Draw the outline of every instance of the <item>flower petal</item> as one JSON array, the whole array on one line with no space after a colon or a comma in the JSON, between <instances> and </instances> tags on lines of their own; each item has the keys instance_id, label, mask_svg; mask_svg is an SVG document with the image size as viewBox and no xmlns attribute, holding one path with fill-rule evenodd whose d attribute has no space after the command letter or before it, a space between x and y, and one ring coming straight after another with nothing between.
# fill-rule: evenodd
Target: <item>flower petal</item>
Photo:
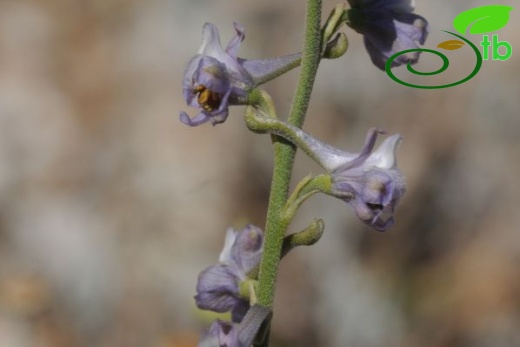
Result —
<instances>
[{"instance_id":1,"label":"flower petal","mask_svg":"<svg viewBox=\"0 0 520 347\"><path fill-rule=\"evenodd\" d=\"M228 54L227 50L224 50L221 45L219 32L217 27L213 24L209 23L205 23L203 30L203 44L199 50L199 54L214 58L225 65L229 69L237 73L241 72L241 68L237 61L235 50L238 50L239 46L239 42L235 42L239 40L241 34L243 38L243 31L240 35L237 31L237 36L230 41L231 47L227 46L234 54L232 55ZM239 24L238 26L239 30L241 27ZM235 31L237 28L235 25Z\"/></svg>"},{"instance_id":2,"label":"flower petal","mask_svg":"<svg viewBox=\"0 0 520 347\"><path fill-rule=\"evenodd\" d=\"M224 246L219 256L219 262L225 264L229 264L233 263L233 259L231 253L232 248L237 238L238 233L232 228L228 228L226 231Z\"/></svg>"},{"instance_id":3,"label":"flower petal","mask_svg":"<svg viewBox=\"0 0 520 347\"><path fill-rule=\"evenodd\" d=\"M374 166L383 169L392 169L397 167L397 163L396 154L398 147L402 139L402 136L398 134L394 134L394 135L387 137L384 141L375 151L370 154L365 163L366 166Z\"/></svg>"},{"instance_id":4,"label":"flower petal","mask_svg":"<svg viewBox=\"0 0 520 347\"><path fill-rule=\"evenodd\" d=\"M390 227L393 223L393 212L396 205L405 192L405 185L403 175L396 169L382 169L377 167L373 167L369 169L357 168L340 174L333 175L333 191L334 195L349 203L358 217L364 222L379 231L383 231Z\"/></svg>"},{"instance_id":5,"label":"flower petal","mask_svg":"<svg viewBox=\"0 0 520 347\"><path fill-rule=\"evenodd\" d=\"M181 110L179 118L181 122L189 126L194 127L202 124L207 122L211 120L211 118L207 113L203 111L198 114L195 117L191 118L189 116L186 112L182 111Z\"/></svg>"},{"instance_id":6,"label":"flower petal","mask_svg":"<svg viewBox=\"0 0 520 347\"><path fill-rule=\"evenodd\" d=\"M401 35L405 35L409 36L412 40L420 43L421 45L425 43L429 33L429 28L427 20L423 17L419 15L412 13L396 13L393 18L399 23L398 28L401 32Z\"/></svg>"},{"instance_id":7,"label":"flower petal","mask_svg":"<svg viewBox=\"0 0 520 347\"><path fill-rule=\"evenodd\" d=\"M248 225L238 233L234 244L231 250L231 255L239 271L242 280L246 279L248 273L258 265L262 256L263 246L263 233L261 229L252 225Z\"/></svg>"},{"instance_id":8,"label":"flower petal","mask_svg":"<svg viewBox=\"0 0 520 347\"><path fill-rule=\"evenodd\" d=\"M220 37L218 29L214 24L210 23L205 23L203 27L203 41L198 53L203 56L208 55L217 58L220 56L225 55L225 53L221 46Z\"/></svg>"},{"instance_id":9,"label":"flower petal","mask_svg":"<svg viewBox=\"0 0 520 347\"><path fill-rule=\"evenodd\" d=\"M230 310L240 301L239 297L238 278L235 270L230 266L223 264L217 264L219 265L209 267L199 275L197 286L197 294L195 298L196 303L199 308L219 312L225 312Z\"/></svg>"},{"instance_id":10,"label":"flower petal","mask_svg":"<svg viewBox=\"0 0 520 347\"><path fill-rule=\"evenodd\" d=\"M236 32L236 36L232 38L227 47L226 46L226 51L231 57L236 58L237 58L238 50L240 47L241 42L244 40L245 36L245 32L244 27L239 23L234 21L233 25Z\"/></svg>"},{"instance_id":11,"label":"flower petal","mask_svg":"<svg viewBox=\"0 0 520 347\"><path fill-rule=\"evenodd\" d=\"M383 71L385 68L386 62L390 57L399 52L406 50L417 49L419 44L424 44L428 34L428 22L422 17L413 13L414 7L413 1L407 0L348 0L352 8L348 11L349 25L358 32L364 35L364 42L368 53L373 63ZM392 67L410 63L413 64L417 62L420 52L409 52L398 56L392 60Z\"/></svg>"},{"instance_id":12,"label":"flower petal","mask_svg":"<svg viewBox=\"0 0 520 347\"><path fill-rule=\"evenodd\" d=\"M371 128L368 132L365 140L365 144L358 156L352 160L332 170L334 172L346 171L351 168L362 165L364 161L368 158L371 153L372 152L376 142L378 134L385 134L385 131L377 128Z\"/></svg>"},{"instance_id":13,"label":"flower petal","mask_svg":"<svg viewBox=\"0 0 520 347\"><path fill-rule=\"evenodd\" d=\"M193 87L201 85L205 88L211 90L213 93L224 94L230 89L230 82L226 70L226 66L220 61L215 58L208 56L203 56L200 60L198 67L193 74L192 81Z\"/></svg>"},{"instance_id":14,"label":"flower petal","mask_svg":"<svg viewBox=\"0 0 520 347\"><path fill-rule=\"evenodd\" d=\"M241 300L232 308L231 313L231 320L236 323L240 323L243 319L250 307L250 303L244 300Z\"/></svg>"}]
</instances>

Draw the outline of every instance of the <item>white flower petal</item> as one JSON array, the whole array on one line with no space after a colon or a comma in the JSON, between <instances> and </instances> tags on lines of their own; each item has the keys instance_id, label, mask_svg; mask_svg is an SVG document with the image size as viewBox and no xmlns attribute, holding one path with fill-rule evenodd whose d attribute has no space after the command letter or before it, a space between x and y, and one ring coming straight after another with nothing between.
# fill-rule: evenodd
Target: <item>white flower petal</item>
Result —
<instances>
[{"instance_id":1,"label":"white flower petal","mask_svg":"<svg viewBox=\"0 0 520 347\"><path fill-rule=\"evenodd\" d=\"M368 167L377 167L381 169L389 169L396 168L397 166L396 152L399 145L402 139L402 136L398 134L394 134L394 135L387 137L383 143L368 157L363 166Z\"/></svg>"},{"instance_id":2,"label":"white flower petal","mask_svg":"<svg viewBox=\"0 0 520 347\"><path fill-rule=\"evenodd\" d=\"M231 255L231 249L233 245L234 244L238 234L233 228L228 228L226 231L225 241L224 246L220 254L219 258L219 262L225 264L229 264L233 261Z\"/></svg>"}]
</instances>

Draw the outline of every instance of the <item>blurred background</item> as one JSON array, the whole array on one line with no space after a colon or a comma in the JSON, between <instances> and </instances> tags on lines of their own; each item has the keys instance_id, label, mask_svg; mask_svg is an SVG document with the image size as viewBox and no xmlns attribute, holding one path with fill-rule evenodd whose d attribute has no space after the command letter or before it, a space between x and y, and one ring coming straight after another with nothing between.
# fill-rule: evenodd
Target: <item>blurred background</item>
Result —
<instances>
[{"instance_id":1,"label":"blurred background","mask_svg":"<svg viewBox=\"0 0 520 347\"><path fill-rule=\"evenodd\" d=\"M250 134L243 125L243 107L233 108L225 125L190 128L178 122L179 110L189 111L182 97L181 83L184 66L200 47L202 24L210 21L220 28L223 45L233 36L232 20L243 23L247 33L239 54L245 58L265 58L301 50L305 1L167 0L0 0L0 347L48 347L119 346L196 347L198 336L214 317L196 309L193 299L198 272L217 261L227 226L242 227L246 222L264 226L272 163L269 137ZM514 48L509 61L485 61L478 75L465 84L442 90L419 90L398 85L371 64L360 36L349 29L350 49L343 58L321 64L305 128L317 137L353 153L361 148L367 129L374 125L405 136L399 151L399 163L408 180L408 190L396 213L396 225L387 233L377 233L358 221L344 201L319 196L307 202L290 231L297 231L316 217L324 218L327 230L317 246L295 250L281 263L273 327L273 347L301 346L396 347L520 347L520 223L519 202L520 144L520 34L519 8L511 12L511 21L497 33ZM417 1L416 12L430 19L430 36L425 47L432 48L451 37L440 30L452 30L451 22L460 11L490 3L483 1ZM448 83L472 70L475 58L469 48L450 52L450 72L432 77L432 84ZM275 100L280 115L287 114L298 72L292 72L265 86ZM299 154L294 179L320 172L318 166ZM431 69L439 66L439 60L424 55L418 68ZM324 18L338 2L324 0ZM420 83L421 79L399 70L409 81Z\"/></svg>"}]
</instances>

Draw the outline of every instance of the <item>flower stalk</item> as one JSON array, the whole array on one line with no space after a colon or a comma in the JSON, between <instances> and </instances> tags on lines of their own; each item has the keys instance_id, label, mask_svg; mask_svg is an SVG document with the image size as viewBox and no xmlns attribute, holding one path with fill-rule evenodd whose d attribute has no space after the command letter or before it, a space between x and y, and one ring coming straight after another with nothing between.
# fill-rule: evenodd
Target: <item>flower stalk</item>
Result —
<instances>
[{"instance_id":1,"label":"flower stalk","mask_svg":"<svg viewBox=\"0 0 520 347\"><path fill-rule=\"evenodd\" d=\"M273 175L265 229L264 253L260 265L257 296L259 305L272 308L274 297L277 273L282 253L283 240L288 224L282 217L281 212L286 204L296 151L296 147L284 139L273 135L274 163ZM322 0L307 0L305 40L300 73L298 84L288 120L290 124L300 128L303 125L320 59L321 55L321 16ZM254 345L264 347L269 346L269 340L267 336L262 343Z\"/></svg>"},{"instance_id":2,"label":"flower stalk","mask_svg":"<svg viewBox=\"0 0 520 347\"><path fill-rule=\"evenodd\" d=\"M268 347L277 275L281 259L295 247L312 245L320 239L324 230L323 219L314 219L306 229L288 235L287 230L302 204L315 193L322 193L342 200L348 204L360 220L375 230L384 231L393 225L395 208L406 191L404 176L398 168L396 154L402 137L399 133L388 136L376 147L377 137L387 132L377 128L369 129L363 146L358 153L346 152L317 139L302 129L306 116L320 59L335 59L344 55L349 45L347 35L339 30L346 25L363 35L366 48L373 63L381 69L416 63L419 56L416 47L423 44L428 33L428 23L424 18L413 13L413 2L409 0L346 0L351 8L347 10L346 3L336 5L322 26L321 21L322 0L307 0L303 52L266 59L246 59L238 57L239 46L245 37L244 28L238 23L233 23L236 34L225 48L221 45L218 29L214 24L206 23L203 28L203 43L197 54L189 62L183 77L183 94L187 105L199 111L193 118L184 111L179 114L180 121L192 127L207 123L217 125L226 121L230 106L247 105L244 121L251 132L271 135L274 155L274 165L264 233L260 228L248 225L242 230L228 229L224 245L217 264L208 267L199 275L195 300L198 308L218 312L231 312L231 322L216 320L202 336L198 347ZM288 118L277 116L273 100L259 86L298 66L301 66L298 82ZM304 177L289 194L296 152L299 148L325 170L322 175ZM399 59L392 59L394 51L400 51Z\"/></svg>"}]
</instances>

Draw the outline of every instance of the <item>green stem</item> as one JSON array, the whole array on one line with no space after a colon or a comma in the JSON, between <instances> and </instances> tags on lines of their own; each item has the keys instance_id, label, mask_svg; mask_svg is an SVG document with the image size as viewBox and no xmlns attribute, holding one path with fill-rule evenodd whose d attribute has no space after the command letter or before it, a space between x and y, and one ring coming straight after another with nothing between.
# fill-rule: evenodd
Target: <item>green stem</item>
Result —
<instances>
[{"instance_id":1,"label":"green stem","mask_svg":"<svg viewBox=\"0 0 520 347\"><path fill-rule=\"evenodd\" d=\"M327 149L331 152L339 152L340 151L314 138L297 127L279 120L264 112L260 109L254 109L251 107L246 110L245 118L248 129L254 132L261 133L270 133L284 138L292 143L297 147L305 152L308 156L319 164L322 165L318 152L321 150Z\"/></svg>"},{"instance_id":2,"label":"green stem","mask_svg":"<svg viewBox=\"0 0 520 347\"><path fill-rule=\"evenodd\" d=\"M301 128L304 122L320 60L321 52L321 28L320 30L322 1L320 0L307 0L306 24L305 41L300 74L295 96L288 120L289 123Z\"/></svg>"},{"instance_id":3,"label":"green stem","mask_svg":"<svg viewBox=\"0 0 520 347\"><path fill-rule=\"evenodd\" d=\"M276 281L284 236L288 226L282 217L282 212L286 203L291 179L296 147L284 139L277 136L272 136L274 152L274 167L265 230L264 251L260 266L258 289L258 304L269 308L273 305ZM305 39L301 70L296 93L288 120L290 124L300 127L303 125L321 55L321 40L320 29L322 0L307 0ZM266 337L262 343L254 346L269 346L269 337Z\"/></svg>"}]
</instances>

